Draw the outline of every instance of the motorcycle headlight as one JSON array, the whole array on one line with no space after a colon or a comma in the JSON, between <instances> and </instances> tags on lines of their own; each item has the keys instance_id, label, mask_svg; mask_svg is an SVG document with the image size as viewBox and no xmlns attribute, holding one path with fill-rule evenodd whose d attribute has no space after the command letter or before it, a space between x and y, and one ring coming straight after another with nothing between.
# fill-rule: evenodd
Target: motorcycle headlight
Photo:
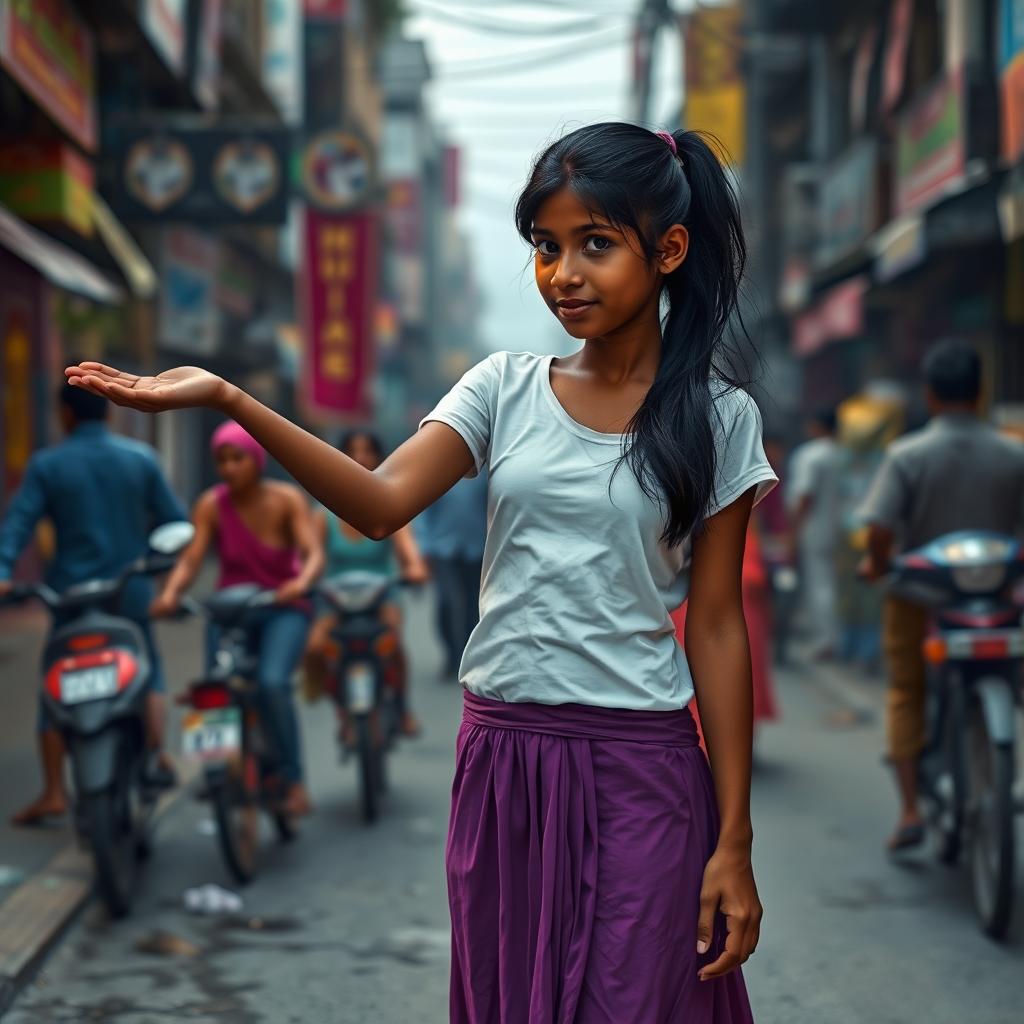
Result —
<instances>
[{"instance_id":1,"label":"motorcycle headlight","mask_svg":"<svg viewBox=\"0 0 1024 1024\"><path fill-rule=\"evenodd\" d=\"M1012 543L1006 540L983 537L967 537L950 543L944 546L941 551L943 557L950 566L968 566L989 568L993 562L1005 561L1011 555Z\"/></svg>"},{"instance_id":2,"label":"motorcycle headlight","mask_svg":"<svg viewBox=\"0 0 1024 1024\"><path fill-rule=\"evenodd\" d=\"M957 587L963 591L970 593L978 593L989 592L999 589L1005 581L1008 568L1004 565L963 565L952 569L952 577Z\"/></svg>"}]
</instances>

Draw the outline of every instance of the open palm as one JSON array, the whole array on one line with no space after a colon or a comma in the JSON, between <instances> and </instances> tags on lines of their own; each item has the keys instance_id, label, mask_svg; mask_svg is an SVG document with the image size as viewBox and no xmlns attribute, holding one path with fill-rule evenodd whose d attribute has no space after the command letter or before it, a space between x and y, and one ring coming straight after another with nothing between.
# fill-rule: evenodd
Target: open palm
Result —
<instances>
[{"instance_id":1,"label":"open palm","mask_svg":"<svg viewBox=\"0 0 1024 1024\"><path fill-rule=\"evenodd\" d=\"M117 404L149 412L200 406L216 406L223 400L227 387L223 379L199 367L185 366L171 369L154 376L138 376L98 362L83 362L64 370L69 383L105 397Z\"/></svg>"}]
</instances>

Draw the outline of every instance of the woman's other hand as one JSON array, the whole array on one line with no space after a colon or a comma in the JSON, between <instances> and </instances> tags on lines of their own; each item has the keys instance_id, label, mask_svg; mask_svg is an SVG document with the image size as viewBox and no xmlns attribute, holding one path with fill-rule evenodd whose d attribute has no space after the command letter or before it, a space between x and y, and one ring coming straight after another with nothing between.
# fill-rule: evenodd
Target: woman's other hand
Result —
<instances>
[{"instance_id":1,"label":"woman's other hand","mask_svg":"<svg viewBox=\"0 0 1024 1024\"><path fill-rule=\"evenodd\" d=\"M420 585L428 583L431 577L429 568L426 562L420 558L410 563L402 574L402 578L406 583L414 585Z\"/></svg>"},{"instance_id":2,"label":"woman's other hand","mask_svg":"<svg viewBox=\"0 0 1024 1024\"><path fill-rule=\"evenodd\" d=\"M185 366L167 370L155 376L138 376L101 363L87 361L67 368L64 373L70 383L107 398L116 404L148 412L155 412L180 408L205 406L225 409L235 388L220 377L199 367Z\"/></svg>"},{"instance_id":3,"label":"woman's other hand","mask_svg":"<svg viewBox=\"0 0 1024 1024\"><path fill-rule=\"evenodd\" d=\"M727 933L724 950L715 961L699 970L700 980L705 981L727 974L744 963L756 948L759 937L762 910L752 872L749 849L742 850L718 847L705 868L700 899L700 911L697 933L697 953L703 955L711 947L715 914L718 910L725 916Z\"/></svg>"},{"instance_id":4,"label":"woman's other hand","mask_svg":"<svg viewBox=\"0 0 1024 1024\"><path fill-rule=\"evenodd\" d=\"M306 596L310 586L302 579L297 577L286 581L277 588L275 592L275 603L279 605L286 605L299 600Z\"/></svg>"},{"instance_id":5,"label":"woman's other hand","mask_svg":"<svg viewBox=\"0 0 1024 1024\"><path fill-rule=\"evenodd\" d=\"M179 609L181 597L176 593L171 591L163 590L152 602L150 606L149 613L151 618L165 618L173 616Z\"/></svg>"}]
</instances>

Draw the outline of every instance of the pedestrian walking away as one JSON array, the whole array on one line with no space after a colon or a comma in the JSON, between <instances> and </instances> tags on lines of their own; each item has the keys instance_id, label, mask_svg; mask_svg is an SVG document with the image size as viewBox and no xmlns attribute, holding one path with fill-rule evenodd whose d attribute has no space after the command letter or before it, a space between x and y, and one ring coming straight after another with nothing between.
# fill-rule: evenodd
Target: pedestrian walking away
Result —
<instances>
[{"instance_id":1,"label":"pedestrian walking away","mask_svg":"<svg viewBox=\"0 0 1024 1024\"><path fill-rule=\"evenodd\" d=\"M254 584L275 592L275 604L265 609L254 626L253 644L258 651L257 683L260 689L261 713L281 761L282 809L290 816L305 814L310 808L302 771L299 730L290 683L305 646L311 615L311 603L306 595L322 571L323 557L303 494L293 485L263 478L267 452L238 423L226 422L214 432L210 445L222 483L204 492L197 501L192 515L197 534L182 554L153 605L154 616L172 614L195 577L211 544L215 544L219 563L218 590L241 584ZM208 637L208 658L217 650L217 626L211 624Z\"/></svg>"},{"instance_id":2,"label":"pedestrian walking away","mask_svg":"<svg viewBox=\"0 0 1024 1024\"><path fill-rule=\"evenodd\" d=\"M46 582L59 593L80 582L115 578L132 562L147 553L149 533L157 526L187 518L185 510L172 492L152 447L114 434L105 426L110 405L104 398L64 384L57 399L66 439L34 456L0 526L0 597L11 590L14 565L39 522L47 517L54 525L56 550L46 572ZM119 612L139 624L151 666L146 703L147 742L153 755L149 781L166 787L174 784L173 766L163 749L166 717L165 682L148 615L152 583L139 575L124 586ZM14 816L14 824L31 825L66 812L67 800L64 784L64 745L61 735L52 727L40 705L39 738L44 787L42 795ZM70 613L60 613L53 623L55 629L67 621Z\"/></svg>"},{"instance_id":3,"label":"pedestrian walking away","mask_svg":"<svg viewBox=\"0 0 1024 1024\"><path fill-rule=\"evenodd\" d=\"M384 538L405 525L463 477L488 469L489 518L477 625L462 659L463 717L458 739L446 857L452 934L450 1020L456 1024L746 1024L753 1020L740 968L757 946L762 912L751 868L750 786L752 715L750 656L742 609L741 564L751 508L777 481L762 451L760 413L731 370L726 332L735 311L745 249L736 196L717 156L698 132L656 132L625 123L601 123L571 131L540 154L516 206L516 229L534 250L535 283L549 310L580 347L564 359L524 352L497 352L469 370L404 443L373 473L215 375L190 366L143 378L94 362L67 368L75 385L144 411L210 405L237 420L322 503L369 538ZM670 613L689 597L684 649L676 642ZM708 755L701 754L688 704L696 692Z\"/></svg>"},{"instance_id":4,"label":"pedestrian walking away","mask_svg":"<svg viewBox=\"0 0 1024 1024\"><path fill-rule=\"evenodd\" d=\"M1019 442L1001 436L980 418L982 367L978 354L966 342L950 339L935 346L925 357L923 371L931 420L925 427L891 443L860 511L869 528L868 551L862 571L870 580L884 577L897 550L911 551L945 534L967 529L988 530L1010 535L1024 535L1024 449ZM894 769L901 802L900 818L887 846L893 851L920 845L926 836L919 805L918 762L926 743L926 668L923 647L928 620L927 609L890 594L883 605L883 649L888 677L887 725L890 760Z\"/></svg>"},{"instance_id":5,"label":"pedestrian walking away","mask_svg":"<svg viewBox=\"0 0 1024 1024\"><path fill-rule=\"evenodd\" d=\"M443 644L445 660L441 675L443 681L457 678L461 660L471 634L479 619L479 595L487 522L487 474L485 469L475 476L463 479L422 513L416 524L422 547L429 560L436 591L438 631Z\"/></svg>"},{"instance_id":6,"label":"pedestrian walking away","mask_svg":"<svg viewBox=\"0 0 1024 1024\"><path fill-rule=\"evenodd\" d=\"M819 411L806 426L810 439L795 449L790 458L787 498L790 506L801 584L801 597L805 620L811 632L813 656L824 659L831 658L837 652L838 640L836 546L839 534L841 449L836 439L837 417L834 408Z\"/></svg>"}]
</instances>

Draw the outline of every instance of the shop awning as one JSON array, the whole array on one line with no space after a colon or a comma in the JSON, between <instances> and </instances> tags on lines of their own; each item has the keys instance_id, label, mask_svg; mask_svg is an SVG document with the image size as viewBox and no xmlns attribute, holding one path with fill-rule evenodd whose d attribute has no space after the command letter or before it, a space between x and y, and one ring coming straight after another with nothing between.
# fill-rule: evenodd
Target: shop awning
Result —
<instances>
[{"instance_id":1,"label":"shop awning","mask_svg":"<svg viewBox=\"0 0 1024 1024\"><path fill-rule=\"evenodd\" d=\"M151 298L157 290L158 280L156 272L131 235L116 217L98 193L94 193L92 199L92 220L98 234L123 274L133 295L143 299Z\"/></svg>"},{"instance_id":2,"label":"shop awning","mask_svg":"<svg viewBox=\"0 0 1024 1024\"><path fill-rule=\"evenodd\" d=\"M124 294L120 288L96 267L76 252L26 224L4 207L0 205L0 245L33 267L54 285L101 303L115 304L124 301Z\"/></svg>"},{"instance_id":3,"label":"shop awning","mask_svg":"<svg viewBox=\"0 0 1024 1024\"><path fill-rule=\"evenodd\" d=\"M831 342L857 337L864 330L864 296L868 286L867 275L860 275L832 287L810 308L795 319L793 327L793 353L799 356L809 356Z\"/></svg>"}]
</instances>

